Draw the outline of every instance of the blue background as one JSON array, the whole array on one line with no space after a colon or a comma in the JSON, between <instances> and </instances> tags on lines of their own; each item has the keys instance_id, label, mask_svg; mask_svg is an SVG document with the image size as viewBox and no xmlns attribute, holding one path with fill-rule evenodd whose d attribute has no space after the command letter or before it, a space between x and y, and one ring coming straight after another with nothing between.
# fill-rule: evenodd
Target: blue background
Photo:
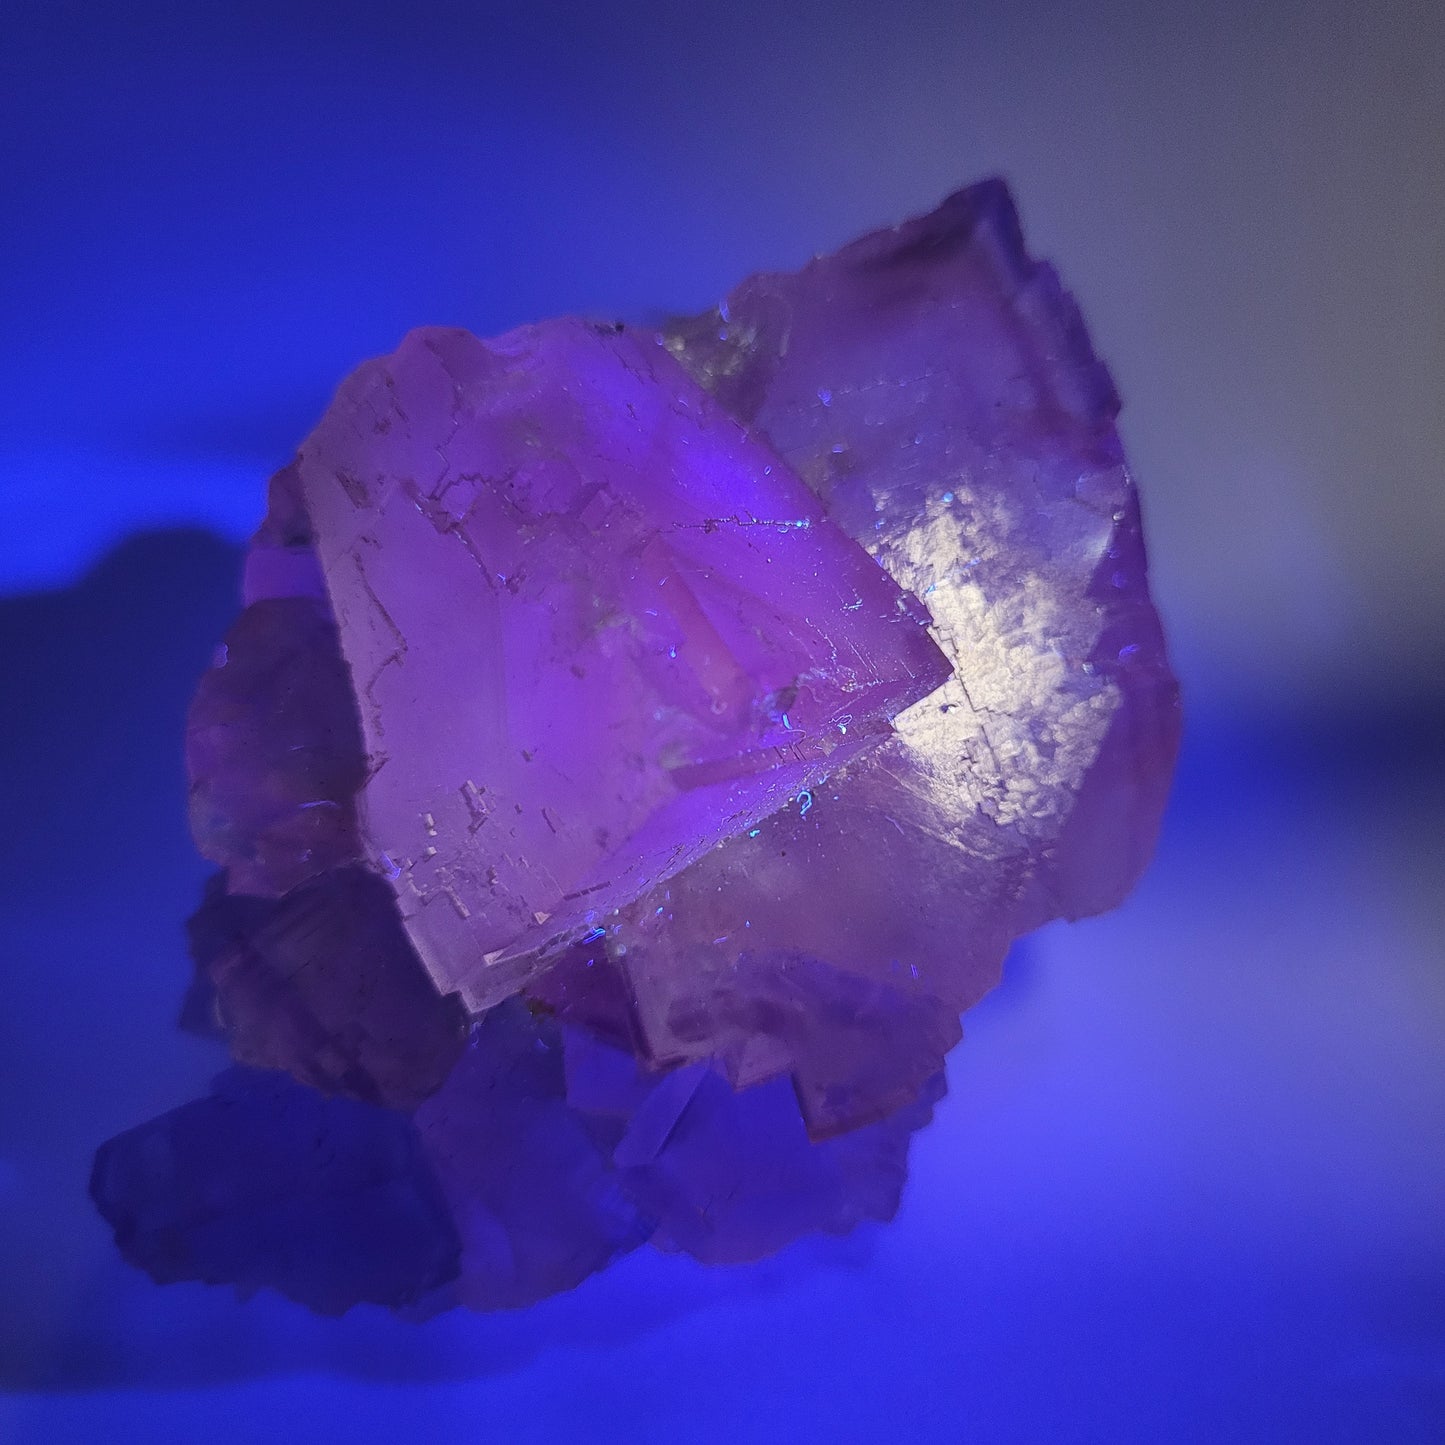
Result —
<instances>
[{"instance_id":1,"label":"blue background","mask_svg":"<svg viewBox=\"0 0 1445 1445\"><path fill-rule=\"evenodd\" d=\"M0 1441L1436 1441L1445 1436L1445 968L1442 950L1445 465L1445 124L1439 98L1445 11L1433 4L852 3L538 4L0 4L0 1080ZM172 1026L188 968L180 926L206 873L186 838L179 735L189 688L235 608L239 544L259 517L263 481L312 424L341 375L418 323L460 323L483 333L565 310L630 317L706 305L752 269L793 265L995 170L1013 181L1033 249L1058 261L1127 400L1122 426L1143 486L1156 586L1184 686L1190 731L1158 861L1130 903L1106 919L1046 930L1016 951L1003 988L970 1016L937 1123L914 1143L912 1180L896 1225L796 1247L759 1267L711 1271L647 1252L526 1315L446 1318L415 1328L362 1308L340 1322L194 1285L159 1291L122 1263L84 1194L91 1152L104 1137L198 1094L221 1060Z\"/></svg>"}]
</instances>

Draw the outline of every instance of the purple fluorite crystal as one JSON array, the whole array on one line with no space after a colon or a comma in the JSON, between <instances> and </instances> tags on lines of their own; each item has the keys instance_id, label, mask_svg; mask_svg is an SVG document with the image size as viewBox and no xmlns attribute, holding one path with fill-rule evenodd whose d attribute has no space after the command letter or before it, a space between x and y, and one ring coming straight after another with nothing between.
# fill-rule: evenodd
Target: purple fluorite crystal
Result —
<instances>
[{"instance_id":1,"label":"purple fluorite crystal","mask_svg":"<svg viewBox=\"0 0 1445 1445\"><path fill-rule=\"evenodd\" d=\"M255 1067L284 1070L321 1091L403 1108L419 1103L443 1084L465 1045L467 1017L457 997L438 995L409 945L387 883L357 866L348 866L298 886L279 899L230 894L214 886L190 923L191 947L212 1021L227 1038L236 1061Z\"/></svg>"},{"instance_id":2,"label":"purple fluorite crystal","mask_svg":"<svg viewBox=\"0 0 1445 1445\"><path fill-rule=\"evenodd\" d=\"M186 760L192 781L190 808L192 830L203 853L226 868L232 891L273 896L357 856L355 796L366 774L356 706L329 609L322 596L262 597L243 610L197 689L188 720Z\"/></svg>"},{"instance_id":3,"label":"purple fluorite crystal","mask_svg":"<svg viewBox=\"0 0 1445 1445\"><path fill-rule=\"evenodd\" d=\"M1178 746L1178 696L1147 587L1138 500L1114 427L1117 396L1053 270L1027 256L1007 189L989 181L791 274L753 277L709 313L650 335L563 319L485 342L453 330L421 330L350 378L294 462L273 478L268 515L247 557L244 610L198 690L187 731L193 827L202 850L225 869L192 926L197 975L185 1018L223 1032L240 1061L275 1069L356 1106L323 1117L309 1089L290 1107L244 1081L107 1146L96 1195L153 1273L252 1280L274 1201L231 1177L198 1140L208 1111L266 1171L305 1173L290 1115L348 1129L341 1162L315 1161L308 1230L353 1188L348 1160L385 1159L375 1229L423 1208L426 1229L397 1243L394 1265L320 1281L280 1271L273 1283L301 1298L498 1308L567 1287L644 1239L716 1260L755 1257L805 1228L841 1228L896 1208L909 1133L928 1117L963 1010L992 985L1011 939L1050 919L1098 912L1123 898L1151 852ZM219 1234L184 1203L215 1168ZM159 1249L171 1195L189 1267Z\"/></svg>"},{"instance_id":4,"label":"purple fluorite crystal","mask_svg":"<svg viewBox=\"0 0 1445 1445\"><path fill-rule=\"evenodd\" d=\"M930 216L863 240L792 275L753 278L709 315L669 328L668 347L758 435L766 436L824 501L831 517L930 609L934 634L955 668L950 682L897 716L891 738L836 770L808 807L787 806L609 919L605 949L635 1007L633 1045L658 1064L728 1054L739 995L786 987L768 959L815 959L955 1016L994 984L1009 942L1048 919L1096 913L1120 901L1148 859L1164 806L1179 735L1177 692L1147 588L1138 500L1113 424L1118 398L1053 270L1027 258L1006 190L993 182L956 195ZM817 1031L780 1047L775 1031L752 1034L753 1053L794 1072L813 1130L825 1133L869 1117L864 1090L817 1095L803 1081L830 1068ZM602 951L594 945L540 986L553 993ZM854 1062L887 1045L857 1038L841 1056Z\"/></svg>"},{"instance_id":5,"label":"purple fluorite crystal","mask_svg":"<svg viewBox=\"0 0 1445 1445\"><path fill-rule=\"evenodd\" d=\"M816 497L651 340L572 320L526 328L489 344L452 330L413 332L394 356L361 368L302 449L296 472L360 710L369 770L359 796L367 862L393 880L408 930L437 985L481 1009L515 992L558 942L577 936L888 736L892 716L943 682L949 668L926 631L926 612L827 520Z\"/></svg>"},{"instance_id":6,"label":"purple fluorite crystal","mask_svg":"<svg viewBox=\"0 0 1445 1445\"><path fill-rule=\"evenodd\" d=\"M670 968L682 942L726 936L726 953L784 944L857 972L925 989L964 1009L991 985L1010 939L1056 916L1075 917L1116 905L1144 866L1154 842L1178 743L1177 692L1146 586L1137 495L1113 424L1118 398L1053 270L1028 258L1006 188L994 181L957 194L931 215L863 239L793 275L753 277L710 314L669 329L668 348L756 434L765 437L821 498L830 517L929 609L933 632L955 671L947 684L896 717L893 737L835 774L813 810L780 810L755 837L739 837L630 911L616 928L630 967Z\"/></svg>"},{"instance_id":7,"label":"purple fluorite crystal","mask_svg":"<svg viewBox=\"0 0 1445 1445\"><path fill-rule=\"evenodd\" d=\"M860 1052L812 1026L748 1030L809 970L830 969L952 1017L988 988L1011 939L1050 918L1100 911L1123 897L1152 848L1178 741L1177 697L1145 578L1137 496L1113 425L1117 396L1053 270L1026 255L1006 188L991 181L954 195L931 215L864 239L791 275L753 277L714 311L650 337L576 321L545 322L487 344L458 331L422 331L352 376L294 463L273 482L270 512L247 561L247 609L196 697L189 746L197 836L238 892L278 894L351 862L389 880L408 936L438 988L479 1011L526 987L600 1028L575 980L596 963L626 1001L629 1046L658 1065L715 1057L737 1084L792 1070L823 1133L877 1113L854 1090L802 1086Z\"/></svg>"},{"instance_id":8,"label":"purple fluorite crystal","mask_svg":"<svg viewBox=\"0 0 1445 1445\"><path fill-rule=\"evenodd\" d=\"M113 1227L122 1252L161 1283L195 1280L234 1285L243 1295L268 1285L327 1315L366 1301L395 1307L412 1304L457 1277L461 1247L456 1227L414 1130L403 1116L343 1098L327 1098L276 1073L232 1068L218 1078L209 1094L107 1141L97 1152L91 1180L91 1196Z\"/></svg>"}]
</instances>

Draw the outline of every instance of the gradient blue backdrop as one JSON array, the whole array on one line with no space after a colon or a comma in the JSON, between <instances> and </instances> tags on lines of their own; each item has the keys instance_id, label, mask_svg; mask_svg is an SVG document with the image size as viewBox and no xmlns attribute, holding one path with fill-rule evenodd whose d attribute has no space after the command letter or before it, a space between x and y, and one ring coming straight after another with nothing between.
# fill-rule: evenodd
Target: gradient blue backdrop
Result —
<instances>
[{"instance_id":1,"label":"gradient blue backdrop","mask_svg":"<svg viewBox=\"0 0 1445 1445\"><path fill-rule=\"evenodd\" d=\"M1445 965L1442 955L1445 369L1445 9L1433 3L862 3L331 3L0 3L0 1314L0 1441L956 1442L1437 1442L1445 1433ZM320 1322L274 1298L152 1286L121 1264L84 1194L90 1153L104 1137L200 1092L219 1056L172 1026L187 967L180 928L205 872L186 839L178 737L188 689L236 606L238 544L259 517L263 480L305 433L343 373L420 322L487 331L563 310L623 316L704 306L751 269L792 265L995 170L1013 181L1033 247L1059 262L1127 399L1123 428L1142 481L1157 586L1192 722L1159 861L1131 903L1108 919L1045 930L1014 957L1005 987L970 1017L938 1121L918 1142L899 1222L726 1272L647 1254L528 1314L402 1325L373 1310Z\"/></svg>"}]
</instances>

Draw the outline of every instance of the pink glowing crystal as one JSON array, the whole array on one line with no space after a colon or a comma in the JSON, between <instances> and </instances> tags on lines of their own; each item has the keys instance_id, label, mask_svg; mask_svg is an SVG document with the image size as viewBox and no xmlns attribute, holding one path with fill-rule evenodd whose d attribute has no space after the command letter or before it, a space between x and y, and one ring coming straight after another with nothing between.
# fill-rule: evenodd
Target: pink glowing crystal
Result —
<instances>
[{"instance_id":1,"label":"pink glowing crystal","mask_svg":"<svg viewBox=\"0 0 1445 1445\"><path fill-rule=\"evenodd\" d=\"M277 895L357 856L355 796L365 777L365 764L351 683L324 595L266 596L255 599L230 629L213 666L199 684L188 718L186 760L191 779L190 814L192 832L205 855L227 868L233 892Z\"/></svg>"},{"instance_id":2,"label":"pink glowing crystal","mask_svg":"<svg viewBox=\"0 0 1445 1445\"><path fill-rule=\"evenodd\" d=\"M557 941L576 936L886 737L892 716L942 683L949 669L925 629L926 613L826 519L816 498L649 339L565 320L524 329L487 345L462 332L422 331L351 378L300 454L296 473L360 709L370 771L358 797L368 863L392 877L409 933L438 985L480 1009L515 991Z\"/></svg>"},{"instance_id":3,"label":"pink glowing crystal","mask_svg":"<svg viewBox=\"0 0 1445 1445\"><path fill-rule=\"evenodd\" d=\"M753 277L715 310L650 337L576 321L546 322L486 343L459 331L421 330L352 376L294 462L273 478L269 512L246 560L244 610L196 693L187 734L192 826L202 850L225 868L190 926L197 974L183 1014L188 1027L225 1036L239 1061L212 1093L101 1147L91 1190L126 1253L155 1276L269 1285L329 1313L369 1300L422 1316L447 1307L512 1308L574 1284L645 1241L714 1262L757 1258L809 1229L844 1230L897 1209L911 1133L928 1120L963 1010L992 984L1011 940L1047 920L1110 908L1132 885L1153 846L1178 744L1178 696L1147 587L1138 499L1113 425L1118 399L1057 276L1026 254L1006 188L991 181L791 274Z\"/></svg>"},{"instance_id":4,"label":"pink glowing crystal","mask_svg":"<svg viewBox=\"0 0 1445 1445\"><path fill-rule=\"evenodd\" d=\"M986 181L900 228L873 234L793 275L755 276L710 313L651 337L576 321L549 322L485 343L459 331L423 330L354 375L273 491L246 569L247 611L198 696L189 734L195 830L236 891L279 895L355 860L390 881L408 935L437 986L479 1011L518 991L661 1069L708 1060L738 1088L789 1073L815 1138L877 1120L916 1091L957 1036L957 1014L991 986L1011 939L1051 918L1098 912L1123 898L1151 852L1178 746L1178 698L1146 583L1138 500L1114 426L1117 396L1053 270L1029 258L1005 187Z\"/></svg>"},{"instance_id":5,"label":"pink glowing crystal","mask_svg":"<svg viewBox=\"0 0 1445 1445\"><path fill-rule=\"evenodd\" d=\"M822 499L830 516L930 611L934 633L955 671L947 684L896 717L893 737L835 771L810 808L786 807L644 897L610 923L607 943L632 992L655 1005L635 1011L636 1046L649 1058L676 1063L714 1051L692 1022L727 973L737 989L762 989L754 962L760 949L783 949L965 1009L993 984L1010 940L1049 919L1096 913L1121 901L1149 857L1164 806L1179 736L1177 691L1146 582L1137 495L1113 424L1118 397L1054 271L1027 256L1006 188L987 182L950 198L936 212L817 260L797 274L753 277L710 314L670 327L666 344L730 411L768 441ZM843 1121L814 1114L809 1122L826 1131ZM794 1070L812 1066L793 1050Z\"/></svg>"}]
</instances>

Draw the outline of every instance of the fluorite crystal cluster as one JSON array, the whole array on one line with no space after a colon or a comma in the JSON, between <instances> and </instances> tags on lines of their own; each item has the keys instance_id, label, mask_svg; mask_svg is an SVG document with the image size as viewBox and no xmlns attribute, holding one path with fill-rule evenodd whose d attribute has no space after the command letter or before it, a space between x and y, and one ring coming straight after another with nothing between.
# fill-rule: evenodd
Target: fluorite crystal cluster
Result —
<instances>
[{"instance_id":1,"label":"fluorite crystal cluster","mask_svg":"<svg viewBox=\"0 0 1445 1445\"><path fill-rule=\"evenodd\" d=\"M212 1096L111 1142L97 1160L96 1195L134 1255L160 1276L259 1280L255 1241L284 1216L288 1181L308 1177L306 1230L343 1218L371 1263L355 1277L271 1280L324 1309L364 1299L509 1304L566 1286L644 1237L721 1259L760 1253L798 1231L892 1212L909 1131L927 1116L960 1014L994 982L1010 940L1052 918L1094 913L1119 902L1148 859L1178 744L1177 696L1145 578L1138 500L1114 427L1117 396L1053 270L1028 257L1003 183L987 182L791 274L753 277L711 312L652 333L570 319L528 326L487 343L459 330L423 329L355 373L270 492L270 508L245 564L245 607L195 697L187 740L194 834L222 871L191 928L198 973L187 1016L222 1028L239 1063L295 1077L233 1071ZM203 1225L183 1203L208 1170L235 1181L234 1207ZM749 1169L767 1178L771 1209L749 1205ZM783 1176L798 1184L788 1208L775 1203Z\"/></svg>"}]
</instances>

